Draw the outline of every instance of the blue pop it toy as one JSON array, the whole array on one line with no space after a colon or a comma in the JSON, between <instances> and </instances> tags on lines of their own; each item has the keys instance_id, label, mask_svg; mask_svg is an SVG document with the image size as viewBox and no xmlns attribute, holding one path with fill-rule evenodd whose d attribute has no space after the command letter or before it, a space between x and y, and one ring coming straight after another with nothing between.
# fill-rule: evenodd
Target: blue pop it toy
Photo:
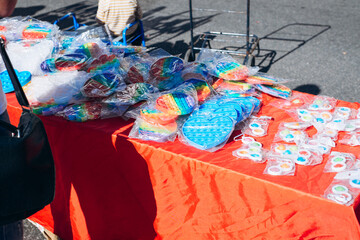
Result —
<instances>
[{"instance_id":1,"label":"blue pop it toy","mask_svg":"<svg viewBox=\"0 0 360 240\"><path fill-rule=\"evenodd\" d=\"M244 119L242 105L234 101L225 101L221 98L222 99L218 99L210 100L202 105L201 105L197 114L202 113L209 112L213 113L218 112L220 113L221 109L228 113L222 113L226 116L229 116L233 118L236 122L240 122ZM235 114L234 112L235 109Z\"/></svg>"},{"instance_id":2,"label":"blue pop it toy","mask_svg":"<svg viewBox=\"0 0 360 240\"><path fill-rule=\"evenodd\" d=\"M14 91L14 88L12 84L11 80L7 71L4 71L0 73L0 78L2 85L2 86L4 93L9 93ZM19 71L15 70L15 74L16 74L21 85L22 86L26 85L31 79L31 73L27 71L17 72Z\"/></svg>"},{"instance_id":3,"label":"blue pop it toy","mask_svg":"<svg viewBox=\"0 0 360 240\"><path fill-rule=\"evenodd\" d=\"M219 116L209 119L204 116L196 116L188 119L184 124L182 128L182 133L187 143L192 146L199 149L204 150L210 149L215 147L227 141L232 132L234 128L234 121L230 117L226 116Z\"/></svg>"}]
</instances>

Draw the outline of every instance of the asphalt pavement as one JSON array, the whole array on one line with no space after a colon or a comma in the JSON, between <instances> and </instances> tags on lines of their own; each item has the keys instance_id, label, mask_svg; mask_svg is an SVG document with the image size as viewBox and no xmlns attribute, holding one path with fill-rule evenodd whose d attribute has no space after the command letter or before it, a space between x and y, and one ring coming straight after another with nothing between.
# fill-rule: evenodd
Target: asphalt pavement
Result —
<instances>
[{"instance_id":1,"label":"asphalt pavement","mask_svg":"<svg viewBox=\"0 0 360 240\"><path fill-rule=\"evenodd\" d=\"M301 0L296 1L284 0L251 0L250 5L250 34L254 34L260 39L258 48L254 53L254 63L260 70L273 76L288 79L287 86L295 90L320 95L324 95L351 102L359 102L360 58L360 0L319 0L315 1ZM174 55L184 57L190 45L190 29L189 0L139 0L144 13L143 21L146 37L146 46L162 48ZM246 22L247 0L229 0L225 1L211 0L192 0L193 12L194 36L198 37L201 32L212 31L238 33L246 33ZM51 22L69 12L75 13L79 22L91 26L96 25L95 19L97 0L80 1L74 0L28 0L18 2L13 16L25 16L29 15L38 19ZM222 48L243 49L245 42L245 38L234 41L218 41L216 48Z\"/></svg>"}]
</instances>

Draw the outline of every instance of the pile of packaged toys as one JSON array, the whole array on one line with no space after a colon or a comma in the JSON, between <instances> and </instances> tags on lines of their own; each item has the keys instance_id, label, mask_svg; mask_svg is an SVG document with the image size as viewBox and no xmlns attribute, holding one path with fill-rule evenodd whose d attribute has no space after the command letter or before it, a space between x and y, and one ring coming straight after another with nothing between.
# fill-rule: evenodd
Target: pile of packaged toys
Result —
<instances>
[{"instance_id":1,"label":"pile of packaged toys","mask_svg":"<svg viewBox=\"0 0 360 240\"><path fill-rule=\"evenodd\" d=\"M6 39L6 49L30 103L33 112L40 115L52 115L59 116L71 121L84 122L90 120L121 116L127 119L132 118L136 120L128 137L160 142L173 141L178 137L181 142L201 150L213 152L223 147L235 130L242 130L241 147L232 152L234 157L258 163L266 163L264 173L274 175L295 175L296 164L311 166L321 164L325 155L328 160L324 172L342 172L357 169L359 165L354 155L350 153L330 151L337 144L360 146L360 115L357 110L346 107L337 107L337 99L325 96L316 96L294 93L284 84L287 80L271 76L258 72L258 68L242 65L229 55L203 48L194 62L188 62L161 49L148 49L144 47L124 46L116 42L112 42L102 28L91 28L86 31L62 31L55 25L29 17L25 18L5 18L0 20L0 35ZM259 114L264 93L276 97L268 104L285 111L296 121L282 122L279 126L270 149L263 149L262 144L254 138L267 136L273 117ZM323 195L337 203L351 205L360 188L360 176L356 179L339 175ZM0 78L5 92L14 91L3 63L0 63ZM310 128L315 128L318 132L310 137L308 133ZM340 131L346 132L338 139Z\"/></svg>"}]
</instances>

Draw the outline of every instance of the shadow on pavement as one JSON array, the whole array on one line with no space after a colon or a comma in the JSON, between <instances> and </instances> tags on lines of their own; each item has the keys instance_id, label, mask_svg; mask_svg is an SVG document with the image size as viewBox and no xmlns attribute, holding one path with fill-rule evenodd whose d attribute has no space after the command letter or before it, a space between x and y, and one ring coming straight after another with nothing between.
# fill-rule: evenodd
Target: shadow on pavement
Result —
<instances>
[{"instance_id":1,"label":"shadow on pavement","mask_svg":"<svg viewBox=\"0 0 360 240\"><path fill-rule=\"evenodd\" d=\"M307 84L305 85L301 85L297 87L294 89L293 90L305 93L307 93L315 95L319 95L321 93L321 89L317 85L313 84Z\"/></svg>"},{"instance_id":2,"label":"shadow on pavement","mask_svg":"<svg viewBox=\"0 0 360 240\"><path fill-rule=\"evenodd\" d=\"M272 64L276 63L306 44L307 43L325 32L332 27L329 25L314 24L300 23L293 23L284 26L266 35L260 39L260 50L255 57L259 63L255 64L260 67L260 72L268 72Z\"/></svg>"}]
</instances>

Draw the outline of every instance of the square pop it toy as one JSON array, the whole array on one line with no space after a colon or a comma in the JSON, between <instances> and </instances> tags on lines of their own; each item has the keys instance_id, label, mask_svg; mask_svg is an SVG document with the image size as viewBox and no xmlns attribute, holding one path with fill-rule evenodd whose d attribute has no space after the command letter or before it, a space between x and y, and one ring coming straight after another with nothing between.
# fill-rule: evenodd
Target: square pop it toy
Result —
<instances>
[{"instance_id":1,"label":"square pop it toy","mask_svg":"<svg viewBox=\"0 0 360 240\"><path fill-rule=\"evenodd\" d=\"M2 85L2 86L4 93L9 93L14 91L14 87L13 86L9 75L7 71L4 71L0 73L0 78ZM16 70L15 69L15 74L16 74L21 85L22 86L26 85L31 79L31 74L29 71L25 71L19 72Z\"/></svg>"}]
</instances>

